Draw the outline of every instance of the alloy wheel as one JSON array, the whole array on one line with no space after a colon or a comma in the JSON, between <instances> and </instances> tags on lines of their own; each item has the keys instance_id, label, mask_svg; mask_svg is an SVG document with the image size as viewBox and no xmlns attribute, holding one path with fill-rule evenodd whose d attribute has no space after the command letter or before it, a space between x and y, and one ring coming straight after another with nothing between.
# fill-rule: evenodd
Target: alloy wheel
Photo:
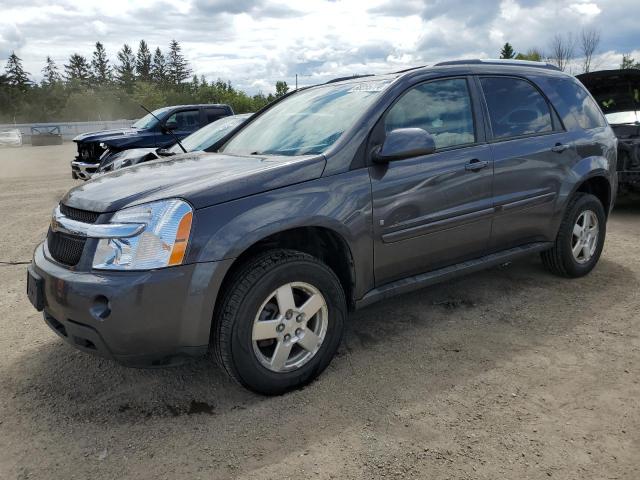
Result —
<instances>
[{"instance_id":1,"label":"alloy wheel","mask_svg":"<svg viewBox=\"0 0 640 480\"><path fill-rule=\"evenodd\" d=\"M595 253L598 245L599 229L598 219L595 213L590 210L585 210L579 215L573 228L571 243L571 247L574 259L581 264L589 262Z\"/></svg>"},{"instance_id":2,"label":"alloy wheel","mask_svg":"<svg viewBox=\"0 0 640 480\"><path fill-rule=\"evenodd\" d=\"M254 353L259 362L266 368L275 372L288 372L298 369L311 360L317 353L322 345L326 335L328 323L328 310L326 301L318 289L311 285L303 282L292 282L281 286L270 294L260 307L253 323L252 340Z\"/></svg>"}]
</instances>

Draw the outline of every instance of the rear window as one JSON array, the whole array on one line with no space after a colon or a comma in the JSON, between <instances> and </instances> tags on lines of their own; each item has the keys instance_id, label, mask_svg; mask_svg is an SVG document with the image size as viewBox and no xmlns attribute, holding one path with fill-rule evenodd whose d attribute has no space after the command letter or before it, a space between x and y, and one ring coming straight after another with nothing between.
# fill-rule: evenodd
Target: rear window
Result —
<instances>
[{"instance_id":1,"label":"rear window","mask_svg":"<svg viewBox=\"0 0 640 480\"><path fill-rule=\"evenodd\" d=\"M527 81L520 79L508 77L485 77L480 79L489 112L490 121L494 138L500 139L545 133L553 131L552 119L548 103L535 87Z\"/></svg>"},{"instance_id":2,"label":"rear window","mask_svg":"<svg viewBox=\"0 0 640 480\"><path fill-rule=\"evenodd\" d=\"M582 85L570 78L554 78L549 81L576 120L579 126L583 129L589 129L606 126L606 121L603 116L599 107L589 95Z\"/></svg>"}]
</instances>

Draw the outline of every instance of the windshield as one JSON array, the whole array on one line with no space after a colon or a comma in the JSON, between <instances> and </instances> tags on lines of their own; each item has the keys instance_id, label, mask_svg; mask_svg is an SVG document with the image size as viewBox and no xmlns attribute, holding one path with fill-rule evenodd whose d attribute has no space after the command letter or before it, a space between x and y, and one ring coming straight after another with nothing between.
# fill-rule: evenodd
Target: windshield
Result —
<instances>
[{"instance_id":1,"label":"windshield","mask_svg":"<svg viewBox=\"0 0 640 480\"><path fill-rule=\"evenodd\" d=\"M134 123L131 128L144 129L149 129L154 127L158 122L152 114L147 114L142 118ZM158 118L162 119L163 114L171 109L170 107L163 107L152 112Z\"/></svg>"},{"instance_id":2,"label":"windshield","mask_svg":"<svg viewBox=\"0 0 640 480\"><path fill-rule=\"evenodd\" d=\"M390 80L377 80L356 83L325 85L295 93L278 103L254 120L230 139L220 151L227 153L244 154L302 155L322 153L336 141L363 113L379 96L382 90L389 84Z\"/></svg>"},{"instance_id":3,"label":"windshield","mask_svg":"<svg viewBox=\"0 0 640 480\"><path fill-rule=\"evenodd\" d=\"M628 111L624 112L617 112L605 114L608 121L611 125L620 124L631 124L640 122L640 116L638 111Z\"/></svg>"},{"instance_id":4,"label":"windshield","mask_svg":"<svg viewBox=\"0 0 640 480\"><path fill-rule=\"evenodd\" d=\"M248 119L252 114L245 114L241 115L224 117L215 121L184 138L181 142L188 152L205 150L210 147L225 136L228 132ZM177 154L182 153L180 146L177 143L167 150Z\"/></svg>"}]
</instances>

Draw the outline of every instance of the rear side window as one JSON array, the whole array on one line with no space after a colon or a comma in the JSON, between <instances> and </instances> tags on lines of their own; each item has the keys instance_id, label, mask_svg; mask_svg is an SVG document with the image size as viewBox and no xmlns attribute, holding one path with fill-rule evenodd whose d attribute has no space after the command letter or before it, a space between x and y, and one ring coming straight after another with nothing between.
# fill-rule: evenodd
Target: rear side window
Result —
<instances>
[{"instance_id":1,"label":"rear side window","mask_svg":"<svg viewBox=\"0 0 640 480\"><path fill-rule=\"evenodd\" d=\"M555 78L548 80L555 89L570 112L575 118L579 126L583 129L588 129L606 126L606 121L595 101L590 97L582 85L570 78Z\"/></svg>"},{"instance_id":2,"label":"rear side window","mask_svg":"<svg viewBox=\"0 0 640 480\"><path fill-rule=\"evenodd\" d=\"M384 123L386 133L399 128L420 128L425 130L433 136L437 149L475 143L475 134L471 101L466 79L454 79L434 81L422 84L412 88L404 94L388 112L385 118Z\"/></svg>"},{"instance_id":3,"label":"rear side window","mask_svg":"<svg viewBox=\"0 0 640 480\"><path fill-rule=\"evenodd\" d=\"M210 123L221 118L225 116L227 116L227 112L225 110L219 109L212 109L208 108L210 109L205 109L205 111L206 123Z\"/></svg>"},{"instance_id":4,"label":"rear side window","mask_svg":"<svg viewBox=\"0 0 640 480\"><path fill-rule=\"evenodd\" d=\"M177 112L171 115L166 121L167 124L173 122L177 123L178 130L192 130L199 126L199 110L186 110Z\"/></svg>"},{"instance_id":5,"label":"rear side window","mask_svg":"<svg viewBox=\"0 0 640 480\"><path fill-rule=\"evenodd\" d=\"M480 79L487 105L494 138L499 139L544 133L553 131L553 126L551 114L548 103L536 88L527 81L521 79L506 77L485 77Z\"/></svg>"}]
</instances>

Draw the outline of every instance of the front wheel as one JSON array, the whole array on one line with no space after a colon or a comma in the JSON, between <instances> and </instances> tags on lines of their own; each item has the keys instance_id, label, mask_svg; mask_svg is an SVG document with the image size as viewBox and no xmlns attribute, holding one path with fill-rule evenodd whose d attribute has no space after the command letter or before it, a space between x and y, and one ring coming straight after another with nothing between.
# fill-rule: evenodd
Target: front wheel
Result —
<instances>
[{"instance_id":1,"label":"front wheel","mask_svg":"<svg viewBox=\"0 0 640 480\"><path fill-rule=\"evenodd\" d=\"M570 202L567 208L553 248L542 253L542 259L545 266L554 273L562 276L575 278L588 274L596 265L600 257L604 244L606 232L606 217L604 207L598 198L593 195L584 193L577 193Z\"/></svg>"},{"instance_id":2,"label":"front wheel","mask_svg":"<svg viewBox=\"0 0 640 480\"><path fill-rule=\"evenodd\" d=\"M346 303L343 289L334 272L326 265L308 254L291 250L272 250L255 257L238 269L226 285L220 307L216 312L213 344L219 362L232 377L244 386L259 393L273 395L282 393L309 383L326 368L335 354L342 337L346 315Z\"/></svg>"}]
</instances>

